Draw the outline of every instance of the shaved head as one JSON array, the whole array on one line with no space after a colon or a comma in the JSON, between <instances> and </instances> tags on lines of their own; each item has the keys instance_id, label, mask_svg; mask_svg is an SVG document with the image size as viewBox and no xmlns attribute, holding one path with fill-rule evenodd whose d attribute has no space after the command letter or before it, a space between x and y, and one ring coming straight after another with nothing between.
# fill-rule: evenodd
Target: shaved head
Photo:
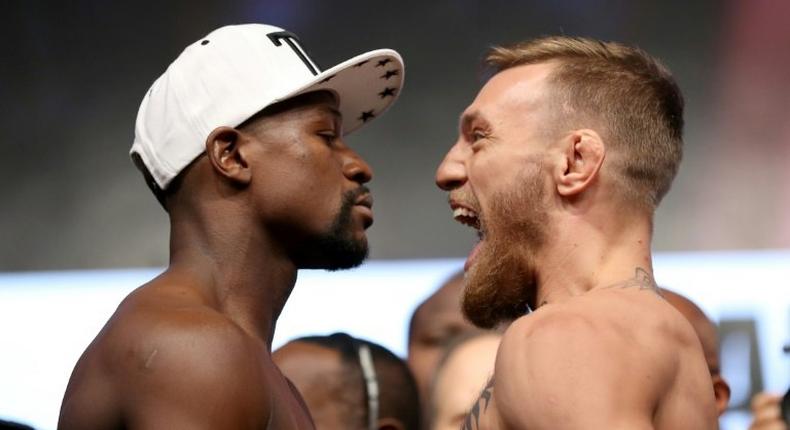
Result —
<instances>
[{"instance_id":1,"label":"shaved head","mask_svg":"<svg viewBox=\"0 0 790 430\"><path fill-rule=\"evenodd\" d=\"M273 353L273 360L283 373L294 385L302 396L316 424L322 427L333 428L344 428L352 430L363 430L365 420L363 405L365 396L361 375L356 367L349 363L343 356L351 353L300 340L296 340L288 343Z\"/></svg>"},{"instance_id":2,"label":"shaved head","mask_svg":"<svg viewBox=\"0 0 790 430\"><path fill-rule=\"evenodd\" d=\"M344 333L336 333L328 336L311 336L292 340L273 353L273 360L287 378L292 382L303 397L318 429L366 430L371 416L370 397L360 356L360 347L368 347L373 367L373 377L378 387L378 394L372 394L378 401L378 410L373 415L378 430L419 430L421 417L417 389L413 376L405 362L383 346L363 339L354 338Z\"/></svg>"}]
</instances>

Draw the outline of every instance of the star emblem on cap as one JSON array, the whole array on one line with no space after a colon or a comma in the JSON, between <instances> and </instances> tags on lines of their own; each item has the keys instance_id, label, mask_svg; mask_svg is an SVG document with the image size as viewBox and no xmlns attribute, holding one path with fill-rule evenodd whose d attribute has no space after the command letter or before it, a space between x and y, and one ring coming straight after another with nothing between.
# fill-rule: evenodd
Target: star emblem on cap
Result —
<instances>
[{"instance_id":1,"label":"star emblem on cap","mask_svg":"<svg viewBox=\"0 0 790 430\"><path fill-rule=\"evenodd\" d=\"M395 70L389 70L383 75L380 77L383 79L389 80L391 77L399 75L399 71L397 69Z\"/></svg>"},{"instance_id":2,"label":"star emblem on cap","mask_svg":"<svg viewBox=\"0 0 790 430\"><path fill-rule=\"evenodd\" d=\"M386 87L384 90L378 93L378 94L382 100L383 99L389 96L394 97L396 88L394 87Z\"/></svg>"},{"instance_id":3,"label":"star emblem on cap","mask_svg":"<svg viewBox=\"0 0 790 430\"><path fill-rule=\"evenodd\" d=\"M385 66L393 60L390 58L384 58L386 59L379 60L376 65L375 67L383 67Z\"/></svg>"},{"instance_id":4,"label":"star emblem on cap","mask_svg":"<svg viewBox=\"0 0 790 430\"><path fill-rule=\"evenodd\" d=\"M362 121L364 123L374 118L375 116L372 109L368 111L365 111L361 113L360 117L357 118Z\"/></svg>"},{"instance_id":5,"label":"star emblem on cap","mask_svg":"<svg viewBox=\"0 0 790 430\"><path fill-rule=\"evenodd\" d=\"M329 81L335 77L335 75L331 75L319 82L321 84L329 82Z\"/></svg>"},{"instance_id":6,"label":"star emblem on cap","mask_svg":"<svg viewBox=\"0 0 790 430\"><path fill-rule=\"evenodd\" d=\"M353 66L354 67L360 67L369 62L369 60L364 60L366 61L363 61Z\"/></svg>"}]
</instances>

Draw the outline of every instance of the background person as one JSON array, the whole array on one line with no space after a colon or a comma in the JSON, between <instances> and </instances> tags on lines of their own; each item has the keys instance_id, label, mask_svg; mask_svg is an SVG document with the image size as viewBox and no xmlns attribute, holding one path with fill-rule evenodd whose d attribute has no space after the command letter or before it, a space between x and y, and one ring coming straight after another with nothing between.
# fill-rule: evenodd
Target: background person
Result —
<instances>
[{"instance_id":1,"label":"background person","mask_svg":"<svg viewBox=\"0 0 790 430\"><path fill-rule=\"evenodd\" d=\"M712 381L718 415L721 416L727 409L730 398L730 386L720 373L719 340L716 326L696 304L687 298L675 292L662 288L662 296L690 322L701 343Z\"/></svg>"},{"instance_id":2,"label":"background person","mask_svg":"<svg viewBox=\"0 0 790 430\"><path fill-rule=\"evenodd\" d=\"M770 393L763 392L755 395L751 402L752 422L748 430L787 430L788 426L782 417L781 412L781 408L782 396Z\"/></svg>"},{"instance_id":3,"label":"background person","mask_svg":"<svg viewBox=\"0 0 790 430\"><path fill-rule=\"evenodd\" d=\"M471 417L474 413L469 410L493 375L494 363L501 338L500 334L484 332L478 332L463 335L447 347L437 368L431 389L429 415L431 430L455 430L471 425Z\"/></svg>"},{"instance_id":4,"label":"background person","mask_svg":"<svg viewBox=\"0 0 790 430\"><path fill-rule=\"evenodd\" d=\"M354 338L344 333L336 333L328 336L309 336L293 340L273 352L273 360L302 395L318 429L335 430L420 430L420 408L415 382L406 363L386 348L369 341ZM368 367L366 355L371 359Z\"/></svg>"},{"instance_id":5,"label":"background person","mask_svg":"<svg viewBox=\"0 0 790 430\"><path fill-rule=\"evenodd\" d=\"M422 302L414 311L409 322L408 341L408 363L416 380L422 401L426 407L435 370L445 348L453 338L480 331L477 327L464 318L460 306L460 300L463 287L463 272L459 271L446 280L436 291Z\"/></svg>"}]
</instances>

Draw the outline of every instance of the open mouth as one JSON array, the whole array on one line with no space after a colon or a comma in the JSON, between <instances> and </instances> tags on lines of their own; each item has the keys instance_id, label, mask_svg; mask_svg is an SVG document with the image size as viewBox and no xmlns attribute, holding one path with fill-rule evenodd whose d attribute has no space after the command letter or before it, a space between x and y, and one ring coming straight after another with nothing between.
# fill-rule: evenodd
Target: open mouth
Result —
<instances>
[{"instance_id":1,"label":"open mouth","mask_svg":"<svg viewBox=\"0 0 790 430\"><path fill-rule=\"evenodd\" d=\"M476 230L479 236L482 236L480 225L479 216L477 212L469 207L456 202L452 202L450 203L453 214L453 218L458 222Z\"/></svg>"},{"instance_id":2,"label":"open mouth","mask_svg":"<svg viewBox=\"0 0 790 430\"><path fill-rule=\"evenodd\" d=\"M453 215L454 219L462 224L469 226L476 229L479 229L479 221L478 214L474 211L470 209L460 206L453 209Z\"/></svg>"},{"instance_id":3,"label":"open mouth","mask_svg":"<svg viewBox=\"0 0 790 430\"><path fill-rule=\"evenodd\" d=\"M453 212L453 218L458 222L474 229L477 233L479 240L478 242L471 251L465 263L464 268L465 271L469 269L473 264L484 238L483 232L481 228L480 217L478 212L465 205L463 205L457 202L451 201L450 205Z\"/></svg>"}]
</instances>

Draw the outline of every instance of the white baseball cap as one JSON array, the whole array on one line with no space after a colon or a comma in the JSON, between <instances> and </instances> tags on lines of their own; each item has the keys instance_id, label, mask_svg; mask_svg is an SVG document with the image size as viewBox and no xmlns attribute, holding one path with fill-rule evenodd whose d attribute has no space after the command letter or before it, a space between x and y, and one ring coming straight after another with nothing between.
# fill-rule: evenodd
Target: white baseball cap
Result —
<instances>
[{"instance_id":1,"label":"white baseball cap","mask_svg":"<svg viewBox=\"0 0 790 430\"><path fill-rule=\"evenodd\" d=\"M205 150L205 140L214 129L221 126L236 127L269 105L310 91L329 90L337 94L345 135L382 114L399 96L404 77L404 65L400 55L391 49L379 49L356 56L322 72L301 46L295 35L280 28L262 24L244 24L221 27L188 46L153 84L141 103L136 120L135 136L130 155L142 162L160 189L165 189L175 177Z\"/></svg>"}]
</instances>

